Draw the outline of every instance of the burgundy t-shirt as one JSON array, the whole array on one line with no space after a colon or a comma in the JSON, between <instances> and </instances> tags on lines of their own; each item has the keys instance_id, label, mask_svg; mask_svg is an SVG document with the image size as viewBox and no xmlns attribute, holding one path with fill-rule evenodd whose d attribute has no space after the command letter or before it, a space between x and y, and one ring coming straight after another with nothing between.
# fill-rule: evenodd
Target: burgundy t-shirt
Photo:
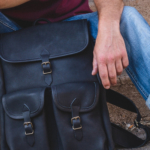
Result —
<instances>
[{"instance_id":1,"label":"burgundy t-shirt","mask_svg":"<svg viewBox=\"0 0 150 150\"><path fill-rule=\"evenodd\" d=\"M28 2L16 7L8 9L2 10L1 11L2 13L11 18L17 21L30 22L30 23L34 21L39 18L45 18L52 22L55 22L60 21L73 16L81 14L88 13L92 12L88 4L88 0L32 0Z\"/></svg>"}]
</instances>

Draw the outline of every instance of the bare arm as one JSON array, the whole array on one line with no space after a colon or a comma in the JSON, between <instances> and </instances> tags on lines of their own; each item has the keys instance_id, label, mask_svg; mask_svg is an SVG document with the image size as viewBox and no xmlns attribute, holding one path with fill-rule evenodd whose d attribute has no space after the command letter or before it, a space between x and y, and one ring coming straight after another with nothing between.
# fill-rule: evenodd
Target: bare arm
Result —
<instances>
[{"instance_id":1,"label":"bare arm","mask_svg":"<svg viewBox=\"0 0 150 150\"><path fill-rule=\"evenodd\" d=\"M123 69L127 67L129 62L128 63L128 59L125 44L122 36L120 32L120 20L121 16L124 6L123 0L94 0L95 3L98 11L99 19L98 29L98 33L97 37L93 54L94 54L93 63L93 68L92 75L95 75L98 71L104 87L104 88L109 89L111 85L115 85L117 82L117 75L119 75L122 73Z\"/></svg>"},{"instance_id":2,"label":"bare arm","mask_svg":"<svg viewBox=\"0 0 150 150\"><path fill-rule=\"evenodd\" d=\"M31 0L0 0L0 9L6 9L11 8L17 6L18 6Z\"/></svg>"}]
</instances>

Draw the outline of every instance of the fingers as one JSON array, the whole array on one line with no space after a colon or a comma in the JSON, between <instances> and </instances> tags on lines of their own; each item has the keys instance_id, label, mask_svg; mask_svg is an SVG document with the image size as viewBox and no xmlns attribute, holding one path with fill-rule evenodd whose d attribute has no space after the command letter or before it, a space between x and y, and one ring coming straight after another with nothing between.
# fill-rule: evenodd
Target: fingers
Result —
<instances>
[{"instance_id":1,"label":"fingers","mask_svg":"<svg viewBox=\"0 0 150 150\"><path fill-rule=\"evenodd\" d=\"M93 62L93 66L92 75L96 75L98 71L98 64L94 53Z\"/></svg>"},{"instance_id":2,"label":"fingers","mask_svg":"<svg viewBox=\"0 0 150 150\"><path fill-rule=\"evenodd\" d=\"M122 63L124 68L126 68L129 64L129 60L128 59L127 52L122 59Z\"/></svg>"},{"instance_id":3,"label":"fingers","mask_svg":"<svg viewBox=\"0 0 150 150\"><path fill-rule=\"evenodd\" d=\"M98 67L99 71L99 75L101 79L102 83L104 87L104 88L109 89L110 87L110 83L108 75L108 71L107 66L104 62L104 64L99 64L99 69Z\"/></svg>"},{"instance_id":4,"label":"fingers","mask_svg":"<svg viewBox=\"0 0 150 150\"><path fill-rule=\"evenodd\" d=\"M99 42L96 42L94 50L93 67L92 75L96 75L98 71L101 79L101 81L105 89L109 89L111 85L116 85L117 83L117 75L121 75L121 72L122 74L124 68L126 68L129 64L128 56L127 53L125 45L122 37L119 38L119 40L115 37L113 41L111 41L111 43L108 47L108 43L109 39L105 41L98 39Z\"/></svg>"},{"instance_id":5,"label":"fingers","mask_svg":"<svg viewBox=\"0 0 150 150\"><path fill-rule=\"evenodd\" d=\"M115 63L109 63L107 66L108 70L108 74L111 85L116 85L117 81L117 79L116 68Z\"/></svg>"},{"instance_id":6,"label":"fingers","mask_svg":"<svg viewBox=\"0 0 150 150\"><path fill-rule=\"evenodd\" d=\"M117 75L121 75L121 74L123 71L123 64L121 59L120 59L116 61L116 69Z\"/></svg>"}]
</instances>

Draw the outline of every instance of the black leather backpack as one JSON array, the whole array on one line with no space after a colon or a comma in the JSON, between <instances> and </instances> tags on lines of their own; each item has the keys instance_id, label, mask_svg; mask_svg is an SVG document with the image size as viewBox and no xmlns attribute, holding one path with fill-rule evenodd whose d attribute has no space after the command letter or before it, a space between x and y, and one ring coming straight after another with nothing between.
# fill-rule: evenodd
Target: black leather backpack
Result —
<instances>
[{"instance_id":1,"label":"black leather backpack","mask_svg":"<svg viewBox=\"0 0 150 150\"><path fill-rule=\"evenodd\" d=\"M33 26L13 33L1 34L0 39L0 88L1 138L1 150L113 150L116 144L125 147L138 147L144 145L150 139L149 128L140 124L141 117L138 110L132 101L110 90L105 91L99 79L99 76L92 76L91 73L92 69L93 49L94 44L88 31L88 26L86 20L56 23L50 23L42 25ZM137 119L135 123L136 126L142 128L146 131L147 136L146 140L142 140L121 128L115 125L110 123L106 100L111 103L131 111L137 113Z\"/></svg>"}]
</instances>

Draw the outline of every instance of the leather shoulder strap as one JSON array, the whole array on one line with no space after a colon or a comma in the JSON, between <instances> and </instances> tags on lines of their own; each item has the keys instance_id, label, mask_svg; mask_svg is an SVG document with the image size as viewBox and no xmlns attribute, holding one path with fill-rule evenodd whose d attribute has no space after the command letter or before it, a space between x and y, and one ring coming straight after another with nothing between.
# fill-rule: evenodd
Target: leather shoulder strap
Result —
<instances>
[{"instance_id":1,"label":"leather shoulder strap","mask_svg":"<svg viewBox=\"0 0 150 150\"><path fill-rule=\"evenodd\" d=\"M112 124L112 131L113 137L115 144L117 144L123 147L128 148L133 148L140 147L144 145L149 141L150 141L150 128L141 124L140 122L141 120L141 116L139 111L135 104L129 99L126 97L112 90L106 90L107 103L108 102L112 104L122 108L130 111L133 112L137 113L137 118L134 122L135 126L139 128L141 128L145 131L146 135L146 139L144 140L141 139L136 136L130 132L114 124Z\"/></svg>"}]
</instances>

